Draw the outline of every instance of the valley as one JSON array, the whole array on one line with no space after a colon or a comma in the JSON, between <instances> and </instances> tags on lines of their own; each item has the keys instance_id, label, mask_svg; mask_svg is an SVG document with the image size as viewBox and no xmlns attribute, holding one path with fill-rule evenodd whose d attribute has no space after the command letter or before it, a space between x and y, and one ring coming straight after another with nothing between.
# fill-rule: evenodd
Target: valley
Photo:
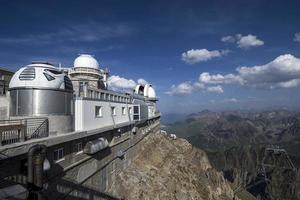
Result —
<instances>
[{"instance_id":1,"label":"valley","mask_svg":"<svg viewBox=\"0 0 300 200\"><path fill-rule=\"evenodd\" d=\"M224 177L231 182L235 192L238 193L240 188L246 189L258 199L300 199L300 174L298 169L300 168L300 157L299 153L300 147L300 113L287 111L253 112L214 112L206 110L188 115L184 120L167 125L165 129L170 133L173 133L180 137L186 138L191 144L198 148L205 150L213 167L223 172Z\"/></svg>"}]
</instances>

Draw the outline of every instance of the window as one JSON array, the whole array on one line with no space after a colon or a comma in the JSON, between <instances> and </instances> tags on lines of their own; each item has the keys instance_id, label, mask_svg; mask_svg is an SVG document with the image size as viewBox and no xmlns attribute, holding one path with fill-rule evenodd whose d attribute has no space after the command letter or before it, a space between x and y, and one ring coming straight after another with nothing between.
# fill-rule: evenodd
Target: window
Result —
<instances>
[{"instance_id":1,"label":"window","mask_svg":"<svg viewBox=\"0 0 300 200\"><path fill-rule=\"evenodd\" d=\"M100 106L95 106L95 117L103 117L102 112L102 107Z\"/></svg>"},{"instance_id":2,"label":"window","mask_svg":"<svg viewBox=\"0 0 300 200\"><path fill-rule=\"evenodd\" d=\"M139 106L134 106L133 109L134 114L133 115L133 119L136 120L140 120L140 110Z\"/></svg>"},{"instance_id":3,"label":"window","mask_svg":"<svg viewBox=\"0 0 300 200\"><path fill-rule=\"evenodd\" d=\"M122 107L122 115L125 115L126 114L126 110L125 107Z\"/></svg>"},{"instance_id":4,"label":"window","mask_svg":"<svg viewBox=\"0 0 300 200\"><path fill-rule=\"evenodd\" d=\"M111 107L111 114L115 116L116 114L116 107L112 106L114 107Z\"/></svg>"},{"instance_id":5,"label":"window","mask_svg":"<svg viewBox=\"0 0 300 200\"><path fill-rule=\"evenodd\" d=\"M54 80L55 78L52 76L46 73L43 73L47 80L50 81Z\"/></svg>"},{"instance_id":6,"label":"window","mask_svg":"<svg viewBox=\"0 0 300 200\"><path fill-rule=\"evenodd\" d=\"M80 143L76 143L74 147L74 152L78 154L79 153L81 153L83 148L82 147L82 142L78 142Z\"/></svg>"},{"instance_id":7,"label":"window","mask_svg":"<svg viewBox=\"0 0 300 200\"><path fill-rule=\"evenodd\" d=\"M58 148L60 149L54 150L54 161L57 162L64 160L64 149L62 148Z\"/></svg>"},{"instance_id":8,"label":"window","mask_svg":"<svg viewBox=\"0 0 300 200\"><path fill-rule=\"evenodd\" d=\"M64 72L55 70L49 69L44 70L46 71L56 75L62 74Z\"/></svg>"}]
</instances>

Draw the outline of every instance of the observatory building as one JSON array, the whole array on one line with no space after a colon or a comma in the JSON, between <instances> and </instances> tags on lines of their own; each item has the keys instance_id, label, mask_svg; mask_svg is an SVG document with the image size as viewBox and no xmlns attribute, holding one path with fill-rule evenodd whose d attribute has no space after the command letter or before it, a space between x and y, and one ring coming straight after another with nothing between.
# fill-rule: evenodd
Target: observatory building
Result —
<instances>
[{"instance_id":1,"label":"observatory building","mask_svg":"<svg viewBox=\"0 0 300 200\"><path fill-rule=\"evenodd\" d=\"M75 93L79 96L83 93L83 89L85 85L91 89L107 89L108 70L106 70L100 69L98 62L93 56L86 54L82 54L74 60L74 67L69 70L69 75L71 79L75 89Z\"/></svg>"},{"instance_id":2,"label":"observatory building","mask_svg":"<svg viewBox=\"0 0 300 200\"><path fill-rule=\"evenodd\" d=\"M34 62L33 63L22 68L17 71L12 78L9 85L10 95L10 117L17 119L21 117L27 118L28 117L46 117L49 121L50 132L59 132L63 133L73 130L72 108L73 100L73 87L69 77L56 67L50 63Z\"/></svg>"},{"instance_id":3,"label":"observatory building","mask_svg":"<svg viewBox=\"0 0 300 200\"><path fill-rule=\"evenodd\" d=\"M89 190L69 186L74 184L90 188L97 186L97 190L104 192L113 184L115 175L125 168L138 153L138 144L148 133L160 131L160 114L156 107L157 99L155 90L151 84L137 85L131 94L108 90L109 71L101 67L94 56L86 54L81 54L74 61L74 65L68 68L61 68L47 62L36 61L19 69L10 80L8 91L5 95L6 101L9 102L6 109L9 114L1 116L0 125L0 149L2 153L0 157L0 177L8 183L0 185L0 197L2 192L12 191L12 187L19 188L13 196L32 195L46 195L50 199L65 199L66 194L78 198L85 195L90 195ZM15 165L12 166L9 161L13 161Z\"/></svg>"}]
</instances>

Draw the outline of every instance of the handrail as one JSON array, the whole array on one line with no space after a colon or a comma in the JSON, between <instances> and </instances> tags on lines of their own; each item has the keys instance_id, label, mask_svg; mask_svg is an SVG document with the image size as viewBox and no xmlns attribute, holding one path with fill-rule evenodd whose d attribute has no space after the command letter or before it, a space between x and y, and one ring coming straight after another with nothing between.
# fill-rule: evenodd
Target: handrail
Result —
<instances>
[{"instance_id":1,"label":"handrail","mask_svg":"<svg viewBox=\"0 0 300 200\"><path fill-rule=\"evenodd\" d=\"M5 145L21 142L32 139L36 138L47 137L49 133L49 125L48 118L42 117L38 118L26 118L18 119L0 120L0 146Z\"/></svg>"},{"instance_id":2,"label":"handrail","mask_svg":"<svg viewBox=\"0 0 300 200\"><path fill-rule=\"evenodd\" d=\"M48 119L45 119L35 131L31 134L30 138L35 138L46 137L43 135L41 135L45 133L46 135L47 136L48 136L49 130L49 125L48 127L49 122Z\"/></svg>"}]
</instances>

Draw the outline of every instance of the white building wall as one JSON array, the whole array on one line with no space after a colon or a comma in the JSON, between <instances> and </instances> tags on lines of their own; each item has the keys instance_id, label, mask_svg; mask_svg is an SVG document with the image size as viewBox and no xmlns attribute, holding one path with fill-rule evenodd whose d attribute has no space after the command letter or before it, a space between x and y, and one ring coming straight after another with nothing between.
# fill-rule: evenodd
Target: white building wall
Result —
<instances>
[{"instance_id":1,"label":"white building wall","mask_svg":"<svg viewBox=\"0 0 300 200\"><path fill-rule=\"evenodd\" d=\"M75 131L89 130L101 128L107 126L111 126L115 124L118 124L128 122L132 119L132 114L129 114L129 107L134 107L130 104L122 103L102 101L100 100L88 100L76 99L75 102ZM102 108L102 117L97 117L95 111L96 110L96 106L101 106ZM115 107L116 109L116 115L113 116L111 112L111 107ZM122 112L122 107L125 107L126 112L123 116Z\"/></svg>"}]
</instances>

